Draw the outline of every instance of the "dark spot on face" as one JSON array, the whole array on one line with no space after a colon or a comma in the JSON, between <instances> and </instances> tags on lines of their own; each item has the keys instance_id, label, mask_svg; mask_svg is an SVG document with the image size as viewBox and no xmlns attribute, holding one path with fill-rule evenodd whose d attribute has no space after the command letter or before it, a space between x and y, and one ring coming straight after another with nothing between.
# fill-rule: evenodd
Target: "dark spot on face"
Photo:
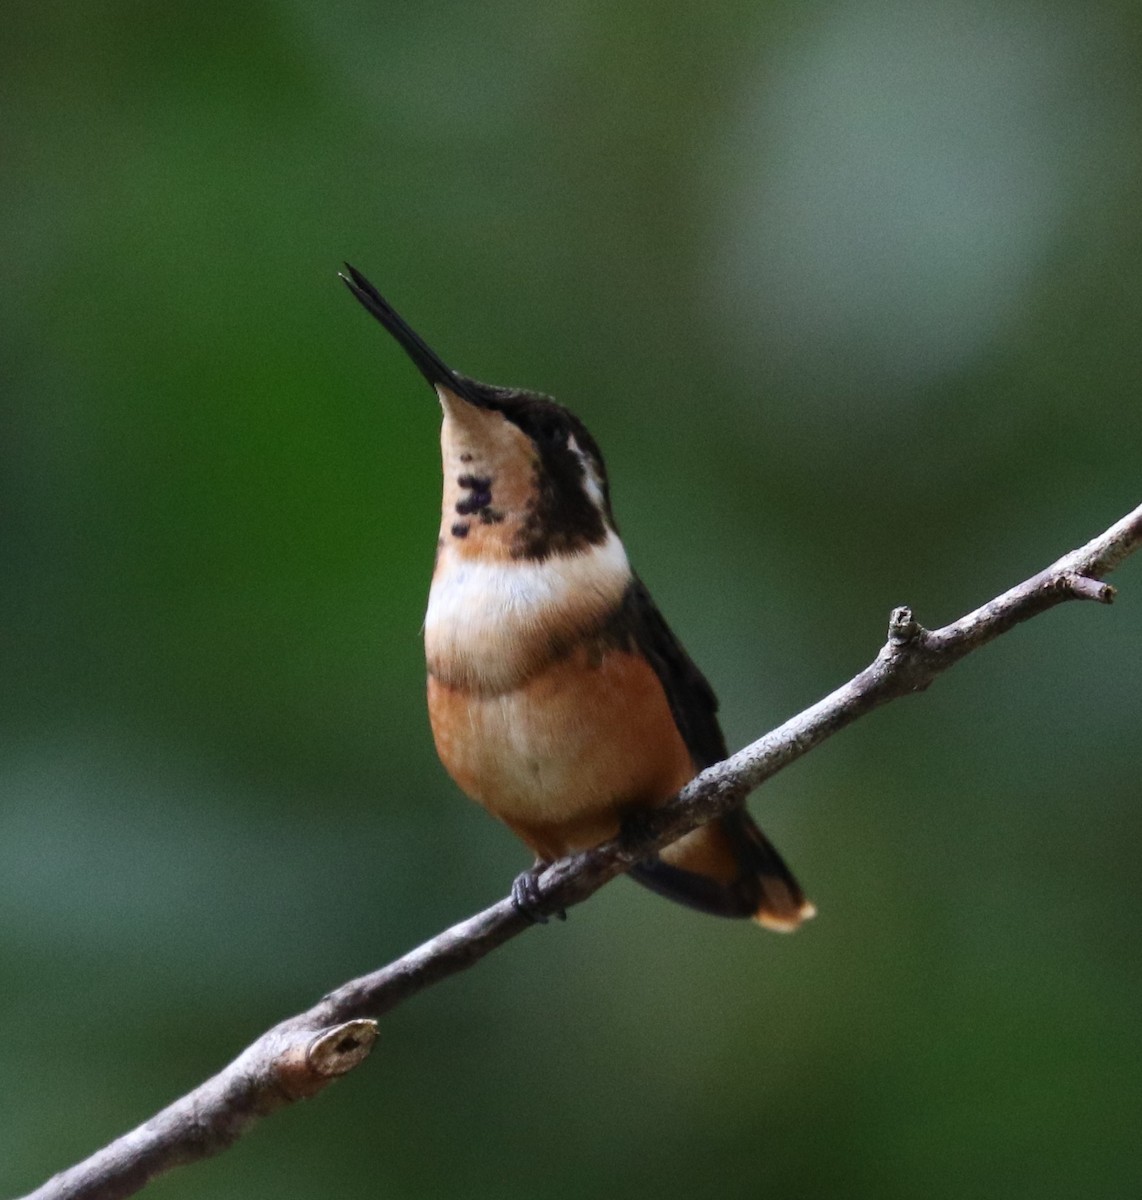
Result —
<instances>
[{"instance_id":1,"label":"dark spot on face","mask_svg":"<svg viewBox=\"0 0 1142 1200\"><path fill-rule=\"evenodd\" d=\"M499 524L505 519L505 515L502 511L489 507L480 510L479 516L481 523L485 525Z\"/></svg>"},{"instance_id":2,"label":"dark spot on face","mask_svg":"<svg viewBox=\"0 0 1142 1200\"><path fill-rule=\"evenodd\" d=\"M467 452L463 452L460 456L460 462L466 463L471 462L473 457L471 453Z\"/></svg>"},{"instance_id":3,"label":"dark spot on face","mask_svg":"<svg viewBox=\"0 0 1142 1200\"><path fill-rule=\"evenodd\" d=\"M467 474L459 475L457 482L459 487L481 492L488 491L490 492L492 481L490 477Z\"/></svg>"},{"instance_id":4,"label":"dark spot on face","mask_svg":"<svg viewBox=\"0 0 1142 1200\"><path fill-rule=\"evenodd\" d=\"M465 516L481 513L490 507L492 500L492 481L490 477L465 474L458 477L458 486L468 490L469 494L456 502L455 509L459 515Z\"/></svg>"},{"instance_id":5,"label":"dark spot on face","mask_svg":"<svg viewBox=\"0 0 1142 1200\"><path fill-rule=\"evenodd\" d=\"M469 524L466 522L456 522L451 527L451 532L454 537L462 539L468 535L469 531Z\"/></svg>"},{"instance_id":6,"label":"dark spot on face","mask_svg":"<svg viewBox=\"0 0 1142 1200\"><path fill-rule=\"evenodd\" d=\"M491 504L491 494L486 492L477 492L457 502L455 506L456 512L460 515L471 515L486 509Z\"/></svg>"}]
</instances>

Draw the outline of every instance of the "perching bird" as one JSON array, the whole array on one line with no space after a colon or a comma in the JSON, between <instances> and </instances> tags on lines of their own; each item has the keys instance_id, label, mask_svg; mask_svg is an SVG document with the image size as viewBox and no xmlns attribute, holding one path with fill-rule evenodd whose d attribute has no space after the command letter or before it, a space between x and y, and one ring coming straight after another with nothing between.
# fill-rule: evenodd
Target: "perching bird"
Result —
<instances>
[{"instance_id":1,"label":"perching bird","mask_svg":"<svg viewBox=\"0 0 1142 1200\"><path fill-rule=\"evenodd\" d=\"M580 419L545 395L477 382L449 369L359 272L349 266L343 279L356 298L394 337L436 392L442 405L443 513L425 625L430 720L439 757L457 785L518 835L537 855L537 864L517 879L512 897L527 912L537 872L544 864L612 838L638 811L668 800L703 768L727 757L714 692L671 631L631 566L614 522L602 453ZM640 884L708 914L752 918L769 929L792 930L815 912L789 870L742 806L689 834L629 871Z\"/></svg>"}]
</instances>

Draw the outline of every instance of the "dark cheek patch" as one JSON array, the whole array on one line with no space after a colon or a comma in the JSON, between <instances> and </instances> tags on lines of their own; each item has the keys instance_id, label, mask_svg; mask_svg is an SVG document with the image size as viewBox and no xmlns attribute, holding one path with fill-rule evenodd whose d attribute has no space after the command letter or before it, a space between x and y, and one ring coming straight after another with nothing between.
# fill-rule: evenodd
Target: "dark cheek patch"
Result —
<instances>
[{"instance_id":1,"label":"dark cheek patch","mask_svg":"<svg viewBox=\"0 0 1142 1200\"><path fill-rule=\"evenodd\" d=\"M456 522L451 527L451 532L454 537L461 539L465 538L469 532L469 524L466 522Z\"/></svg>"},{"instance_id":2,"label":"dark cheek patch","mask_svg":"<svg viewBox=\"0 0 1142 1200\"><path fill-rule=\"evenodd\" d=\"M572 554L587 546L601 544L607 537L607 527L601 512L588 497L583 487L584 469L580 462L568 452L553 452L535 471L533 500L511 547L511 557L542 561L553 555Z\"/></svg>"}]
</instances>

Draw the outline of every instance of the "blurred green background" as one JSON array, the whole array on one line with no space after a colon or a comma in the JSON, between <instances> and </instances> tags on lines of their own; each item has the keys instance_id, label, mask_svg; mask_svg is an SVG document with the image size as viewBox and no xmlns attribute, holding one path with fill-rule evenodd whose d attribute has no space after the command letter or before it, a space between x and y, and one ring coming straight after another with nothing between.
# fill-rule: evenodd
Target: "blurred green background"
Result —
<instances>
[{"instance_id":1,"label":"blurred green background","mask_svg":"<svg viewBox=\"0 0 1142 1200\"><path fill-rule=\"evenodd\" d=\"M844 680L876 652L895 603L942 624L1089 538L1139 502L1142 431L1142 13L1137 2L1007 0L655 3L151 3L18 0L4 4L0 333L0 670L0 1193L21 1193L139 1121L221 1065L262 1028L502 895L527 852L457 792L436 761L424 711L420 628L439 514L438 408L415 371L335 279L343 257L367 272L448 361L478 378L548 390L582 415L608 454L618 515L635 563L720 694L730 744L741 745ZM151 1185L163 1197L1048 1197L1137 1195L1142 1088L1139 752L1142 561L1128 563L1114 610L1079 604L1044 616L966 662L924 696L868 718L760 791L752 804L819 904L820 918L794 939L699 917L618 880L581 909L393 1013L368 1066L314 1102L277 1116L227 1154Z\"/></svg>"}]
</instances>

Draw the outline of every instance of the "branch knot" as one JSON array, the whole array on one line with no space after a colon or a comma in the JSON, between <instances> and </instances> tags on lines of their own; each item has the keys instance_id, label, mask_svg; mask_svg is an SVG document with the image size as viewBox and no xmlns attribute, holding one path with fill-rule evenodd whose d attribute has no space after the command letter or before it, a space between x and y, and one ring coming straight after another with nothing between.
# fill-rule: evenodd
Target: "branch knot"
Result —
<instances>
[{"instance_id":1,"label":"branch knot","mask_svg":"<svg viewBox=\"0 0 1142 1200\"><path fill-rule=\"evenodd\" d=\"M1106 604L1112 603L1116 595L1116 589L1111 585L1076 572L1064 571L1048 582L1047 586L1078 599L1084 599Z\"/></svg>"},{"instance_id":2,"label":"branch knot","mask_svg":"<svg viewBox=\"0 0 1142 1200\"><path fill-rule=\"evenodd\" d=\"M328 1083L352 1070L368 1057L378 1037L378 1023L371 1019L354 1019L319 1031L305 1042L295 1043L278 1056L274 1066L280 1088L292 1099L307 1098L322 1090Z\"/></svg>"},{"instance_id":3,"label":"branch knot","mask_svg":"<svg viewBox=\"0 0 1142 1200\"><path fill-rule=\"evenodd\" d=\"M923 627L915 620L911 609L906 606L899 606L893 610L890 616L888 631L888 642L894 646L903 646L914 642L920 638L924 632Z\"/></svg>"}]
</instances>

